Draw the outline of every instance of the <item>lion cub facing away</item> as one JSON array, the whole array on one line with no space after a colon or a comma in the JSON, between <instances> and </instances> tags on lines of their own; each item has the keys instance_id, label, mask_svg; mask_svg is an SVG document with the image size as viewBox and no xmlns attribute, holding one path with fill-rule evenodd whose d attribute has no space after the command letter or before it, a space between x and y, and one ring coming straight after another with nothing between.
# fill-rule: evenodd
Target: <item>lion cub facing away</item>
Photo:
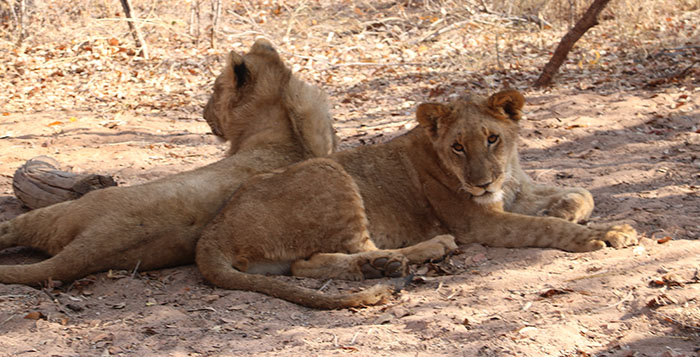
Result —
<instances>
[{"instance_id":1,"label":"lion cub facing away","mask_svg":"<svg viewBox=\"0 0 700 357\"><path fill-rule=\"evenodd\" d=\"M216 214L242 182L251 176L313 157L328 155L334 147L335 140L325 94L317 88L308 85L293 76L269 42L259 39L247 54L241 55L232 52L222 73L216 80L213 93L203 114L215 133L231 142L230 157L198 169L181 173L136 186L107 188L91 192L77 200L60 203L32 211L0 224L0 250L16 246L27 246L44 251L53 257L34 264L18 265L0 265L0 283L38 284L49 279L68 281L93 273L110 269L147 270L186 264L194 262L196 242L203 228Z\"/></svg>"},{"instance_id":2,"label":"lion cub facing away","mask_svg":"<svg viewBox=\"0 0 700 357\"><path fill-rule=\"evenodd\" d=\"M627 225L593 229L570 222L587 217L592 207L591 195L583 189L560 189L534 185L521 170L517 156L518 122L524 99L518 91L499 92L487 98L464 98L445 105L430 103L420 105L417 110L418 127L390 142L334 153L329 158L313 159L270 173L258 175L243 183L222 211L205 230L197 245L196 262L205 279L220 287L261 292L306 306L327 309L378 303L390 293L390 287L381 285L353 294L330 295L283 282L260 274L289 272L297 276L356 280L407 274L407 264L441 257L457 247L455 243L477 242L498 247L550 247L577 252L599 249L609 244L618 248L636 243L636 232ZM565 219L534 214L556 215Z\"/></svg>"}]
</instances>

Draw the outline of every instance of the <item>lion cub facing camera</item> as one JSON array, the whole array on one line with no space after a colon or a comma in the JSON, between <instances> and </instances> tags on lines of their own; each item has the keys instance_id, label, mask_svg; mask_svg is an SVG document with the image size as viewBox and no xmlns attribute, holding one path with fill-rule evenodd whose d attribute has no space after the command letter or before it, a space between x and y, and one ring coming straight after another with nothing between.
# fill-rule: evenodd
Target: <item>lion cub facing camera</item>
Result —
<instances>
[{"instance_id":1,"label":"lion cub facing camera","mask_svg":"<svg viewBox=\"0 0 700 357\"><path fill-rule=\"evenodd\" d=\"M357 293L332 295L301 287L261 274L290 272L297 276L356 280L386 276L405 276L408 264L442 257L460 244L473 242L502 247L549 247L578 252L595 250L606 246L621 247L636 243L636 232L628 225L594 229L571 222L588 217L593 207L591 194L581 188L565 189L535 185L520 168L517 155L518 123L524 98L518 91L509 90L484 98L462 98L447 104L425 103L417 108L418 127L384 144L360 147L300 163L269 173L258 175L243 183L220 213L205 230L197 246L196 261L204 277L215 285L225 288L256 291L314 308L336 308L379 303L392 292L390 287L381 284Z\"/></svg>"}]
</instances>

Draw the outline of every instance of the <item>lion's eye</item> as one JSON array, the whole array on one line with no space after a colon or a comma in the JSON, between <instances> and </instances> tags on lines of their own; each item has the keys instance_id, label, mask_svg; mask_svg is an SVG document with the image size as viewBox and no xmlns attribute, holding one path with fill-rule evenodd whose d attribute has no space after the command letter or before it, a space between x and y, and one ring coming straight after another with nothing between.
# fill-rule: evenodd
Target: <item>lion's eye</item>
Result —
<instances>
[{"instance_id":1,"label":"lion's eye","mask_svg":"<svg viewBox=\"0 0 700 357\"><path fill-rule=\"evenodd\" d=\"M458 143L454 143L452 146L453 151L458 152L464 152L464 147L460 144Z\"/></svg>"},{"instance_id":2,"label":"lion's eye","mask_svg":"<svg viewBox=\"0 0 700 357\"><path fill-rule=\"evenodd\" d=\"M489 135L487 139L488 144L494 144L498 141L499 137L498 135L492 134L493 135Z\"/></svg>"}]
</instances>

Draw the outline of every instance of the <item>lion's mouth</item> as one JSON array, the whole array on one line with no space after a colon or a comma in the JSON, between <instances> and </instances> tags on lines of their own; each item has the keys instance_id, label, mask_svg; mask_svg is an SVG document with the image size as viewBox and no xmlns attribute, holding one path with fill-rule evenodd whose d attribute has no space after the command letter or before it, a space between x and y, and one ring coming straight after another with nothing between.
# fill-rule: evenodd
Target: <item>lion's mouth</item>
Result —
<instances>
[{"instance_id":1,"label":"lion's mouth","mask_svg":"<svg viewBox=\"0 0 700 357\"><path fill-rule=\"evenodd\" d=\"M470 192L472 195L472 199L476 202L480 204L489 204L499 202L503 199L503 190L490 191L485 189L477 189L481 192Z\"/></svg>"}]
</instances>

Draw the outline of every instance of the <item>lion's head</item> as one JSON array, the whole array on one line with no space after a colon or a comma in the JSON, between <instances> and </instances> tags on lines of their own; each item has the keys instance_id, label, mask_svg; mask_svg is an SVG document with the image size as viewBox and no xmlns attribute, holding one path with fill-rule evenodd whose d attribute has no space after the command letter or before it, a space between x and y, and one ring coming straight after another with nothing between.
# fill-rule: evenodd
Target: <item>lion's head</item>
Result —
<instances>
[{"instance_id":1,"label":"lion's head","mask_svg":"<svg viewBox=\"0 0 700 357\"><path fill-rule=\"evenodd\" d=\"M226 64L222 72L215 80L213 93L205 107L203 116L211 128L213 133L225 140L234 141L240 133L240 122L249 120L252 118L239 118L232 115L232 108L244 108L245 102L280 102L280 89L287 85L292 72L285 66L276 51L267 40L257 40L250 51L243 56L233 51L228 55Z\"/></svg>"},{"instance_id":2,"label":"lion's head","mask_svg":"<svg viewBox=\"0 0 700 357\"><path fill-rule=\"evenodd\" d=\"M327 98L324 92L318 88L307 84L295 77L268 40L259 39L244 56L232 51L222 72L215 80L213 92L204 110L204 116L213 133L231 144L230 154L237 152L246 140L257 133L267 132L254 140L256 144L267 141L282 143L290 137L295 137L298 145L310 156L324 156L329 154L335 149L337 142L332 125Z\"/></svg>"},{"instance_id":3,"label":"lion's head","mask_svg":"<svg viewBox=\"0 0 700 357\"><path fill-rule=\"evenodd\" d=\"M487 98L463 98L448 104L426 103L420 105L417 110L417 119L432 143L444 169L456 177L461 184L461 188L470 193L476 202L486 204L498 202L503 199L503 185L510 178L512 161L517 157L518 122L521 117L521 110L524 104L524 96L515 90L507 90L495 94Z\"/></svg>"}]
</instances>

